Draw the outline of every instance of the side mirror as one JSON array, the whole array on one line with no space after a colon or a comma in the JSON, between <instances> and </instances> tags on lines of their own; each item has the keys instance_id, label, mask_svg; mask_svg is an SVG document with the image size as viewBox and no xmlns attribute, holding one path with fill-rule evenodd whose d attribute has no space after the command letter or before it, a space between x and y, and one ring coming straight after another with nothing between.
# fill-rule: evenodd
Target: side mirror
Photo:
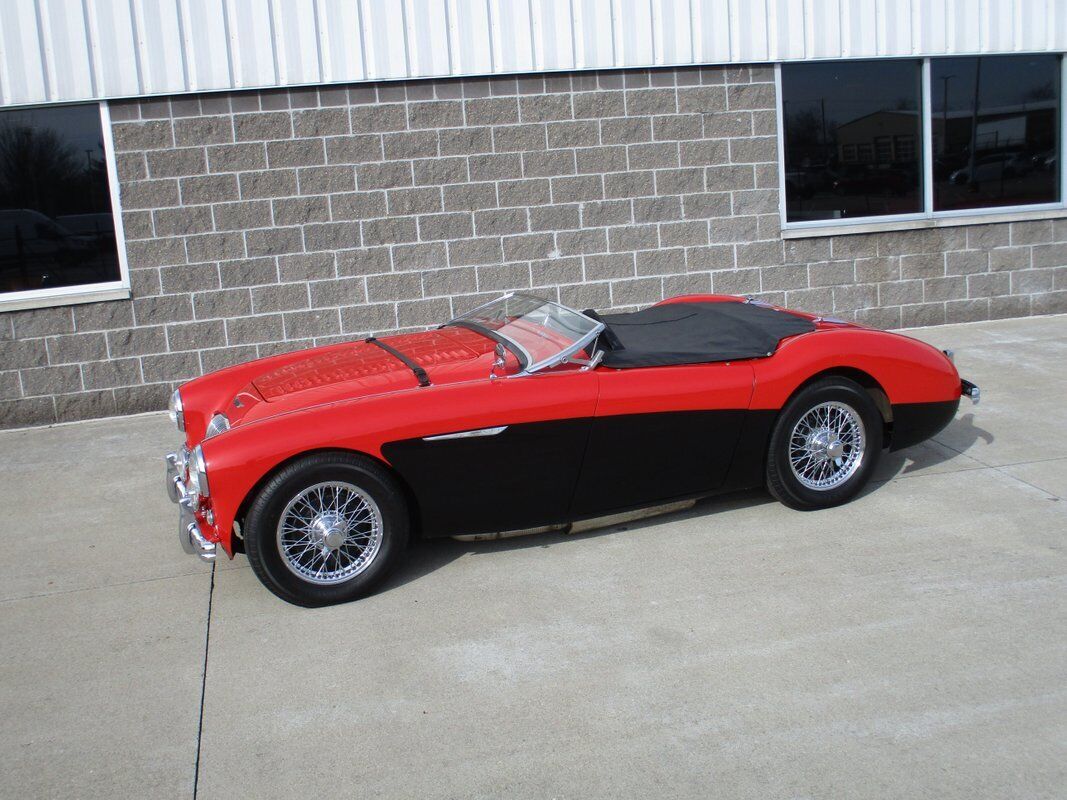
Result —
<instances>
[{"instance_id":1,"label":"side mirror","mask_svg":"<svg viewBox=\"0 0 1067 800\"><path fill-rule=\"evenodd\" d=\"M490 379L492 380L503 376L507 361L507 354L504 345L498 342L495 347L494 352L494 359L491 366Z\"/></svg>"}]
</instances>

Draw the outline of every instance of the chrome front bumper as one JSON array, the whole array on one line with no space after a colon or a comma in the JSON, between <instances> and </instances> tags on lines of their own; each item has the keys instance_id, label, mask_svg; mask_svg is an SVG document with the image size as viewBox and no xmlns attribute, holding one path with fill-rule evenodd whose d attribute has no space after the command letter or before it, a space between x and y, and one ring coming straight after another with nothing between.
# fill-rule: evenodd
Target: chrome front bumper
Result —
<instances>
[{"instance_id":1,"label":"chrome front bumper","mask_svg":"<svg viewBox=\"0 0 1067 800\"><path fill-rule=\"evenodd\" d=\"M194 499L187 490L182 478L180 469L181 457L176 453L170 453L165 456L166 470L166 486L169 498L179 505L179 518L178 533L181 546L187 554L194 554L206 561L214 561L217 551L217 544L209 541L202 534L194 513Z\"/></svg>"}]
</instances>

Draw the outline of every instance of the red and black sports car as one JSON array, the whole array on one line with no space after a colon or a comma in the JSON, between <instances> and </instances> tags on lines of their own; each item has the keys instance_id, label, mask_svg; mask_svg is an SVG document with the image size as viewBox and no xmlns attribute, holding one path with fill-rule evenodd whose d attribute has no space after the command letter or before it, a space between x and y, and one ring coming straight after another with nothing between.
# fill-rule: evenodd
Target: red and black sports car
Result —
<instances>
[{"instance_id":1,"label":"red and black sports car","mask_svg":"<svg viewBox=\"0 0 1067 800\"><path fill-rule=\"evenodd\" d=\"M683 296L631 313L580 312L528 294L508 294L429 331L332 345L236 365L186 383L172 396L171 415L186 438L184 448L168 456L168 490L181 507L179 535L186 550L212 560L220 547L230 556L243 550L261 581L280 598L309 607L351 600L368 593L403 555L408 538L495 533L558 526L731 490L762 486L793 509L819 509L848 501L866 484L883 449L905 448L937 433L953 418L963 393L978 401L978 387L960 379L949 355L914 339L731 296Z\"/></svg>"}]
</instances>

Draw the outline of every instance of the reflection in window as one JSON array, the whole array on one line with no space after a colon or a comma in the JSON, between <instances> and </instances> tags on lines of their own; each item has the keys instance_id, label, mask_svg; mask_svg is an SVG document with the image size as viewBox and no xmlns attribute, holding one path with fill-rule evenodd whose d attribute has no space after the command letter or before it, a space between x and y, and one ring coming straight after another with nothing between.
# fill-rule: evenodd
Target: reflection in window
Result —
<instances>
[{"instance_id":1,"label":"reflection in window","mask_svg":"<svg viewBox=\"0 0 1067 800\"><path fill-rule=\"evenodd\" d=\"M782 98L785 134L785 173L787 218L790 222L914 213L922 211L921 171L917 143L921 137L920 102L921 64L917 59L788 64L782 66Z\"/></svg>"},{"instance_id":2,"label":"reflection in window","mask_svg":"<svg viewBox=\"0 0 1067 800\"><path fill-rule=\"evenodd\" d=\"M934 141L934 210L949 210L1053 202L1059 199L1057 136L1059 112L1059 58L1053 55L934 58L931 63L931 87Z\"/></svg>"},{"instance_id":3,"label":"reflection in window","mask_svg":"<svg viewBox=\"0 0 1067 800\"><path fill-rule=\"evenodd\" d=\"M0 298L10 292L101 283L120 279L106 162L103 147L99 107L95 104L5 111L0 111Z\"/></svg>"}]
</instances>

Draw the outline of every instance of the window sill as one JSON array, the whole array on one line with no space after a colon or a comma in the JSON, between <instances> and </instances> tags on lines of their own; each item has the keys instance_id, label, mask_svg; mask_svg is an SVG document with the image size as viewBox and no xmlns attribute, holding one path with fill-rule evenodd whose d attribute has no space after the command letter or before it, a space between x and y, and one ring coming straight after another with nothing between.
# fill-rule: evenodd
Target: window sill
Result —
<instances>
[{"instance_id":1,"label":"window sill","mask_svg":"<svg viewBox=\"0 0 1067 800\"><path fill-rule=\"evenodd\" d=\"M55 289L11 293L6 296L0 294L0 313L11 311L63 306L87 303L129 299L131 295L130 287L108 285L92 287Z\"/></svg>"},{"instance_id":2,"label":"window sill","mask_svg":"<svg viewBox=\"0 0 1067 800\"><path fill-rule=\"evenodd\" d=\"M782 239L798 239L924 229L1067 218L1067 207L1058 207L1028 210L992 211L952 215L948 214L932 217L914 217L903 219L846 222L827 224L783 226L781 233Z\"/></svg>"}]
</instances>

